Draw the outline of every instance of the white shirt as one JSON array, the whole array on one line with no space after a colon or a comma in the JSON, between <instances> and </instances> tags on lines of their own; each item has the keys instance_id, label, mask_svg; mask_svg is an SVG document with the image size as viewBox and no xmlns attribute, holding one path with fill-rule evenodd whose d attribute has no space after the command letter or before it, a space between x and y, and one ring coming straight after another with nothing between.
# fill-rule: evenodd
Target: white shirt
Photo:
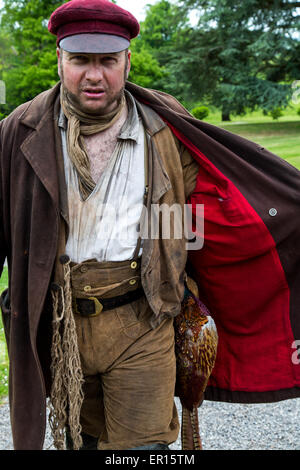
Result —
<instances>
[{"instance_id":1,"label":"white shirt","mask_svg":"<svg viewBox=\"0 0 300 470\"><path fill-rule=\"evenodd\" d=\"M92 193L83 201L79 193L77 173L68 155L66 139L66 119L61 110L59 122L62 138L65 174L68 198L69 220L69 234L66 246L66 253L72 261L79 263L88 259L95 258L99 261L122 261L132 258L139 234L139 223L142 211L145 186L144 131L133 97L127 91L126 94L129 110L127 120L121 129L116 146ZM141 247L139 255L143 252Z\"/></svg>"}]
</instances>

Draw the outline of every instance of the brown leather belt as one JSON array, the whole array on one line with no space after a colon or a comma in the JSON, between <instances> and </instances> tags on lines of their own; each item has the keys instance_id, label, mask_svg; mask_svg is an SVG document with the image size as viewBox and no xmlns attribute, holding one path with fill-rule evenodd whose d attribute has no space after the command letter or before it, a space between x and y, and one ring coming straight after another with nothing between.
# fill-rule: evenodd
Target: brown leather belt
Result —
<instances>
[{"instance_id":1,"label":"brown leather belt","mask_svg":"<svg viewBox=\"0 0 300 470\"><path fill-rule=\"evenodd\" d=\"M110 310L137 300L143 296L144 292L142 287L141 287L133 291L130 291L122 295L103 299L94 297L84 298L73 298L73 312L85 317L93 317L99 315L103 311Z\"/></svg>"}]
</instances>

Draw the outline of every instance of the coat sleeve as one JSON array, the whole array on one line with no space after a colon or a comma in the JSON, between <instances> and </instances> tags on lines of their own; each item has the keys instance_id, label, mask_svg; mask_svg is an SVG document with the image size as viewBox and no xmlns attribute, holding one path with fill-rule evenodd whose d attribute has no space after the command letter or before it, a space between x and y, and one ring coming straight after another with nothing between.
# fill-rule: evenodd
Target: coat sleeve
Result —
<instances>
[{"instance_id":1,"label":"coat sleeve","mask_svg":"<svg viewBox=\"0 0 300 470\"><path fill-rule=\"evenodd\" d=\"M2 276L4 263L7 255L7 245L5 236L4 225L5 221L3 215L4 212L3 207L4 200L3 191L3 155L4 151L3 144L3 120L0 123L0 276ZM9 291L10 290L6 289L2 292L0 292L0 306L2 314L2 321L4 328L5 337L7 345L8 351L9 351L10 322L10 306Z\"/></svg>"},{"instance_id":2,"label":"coat sleeve","mask_svg":"<svg viewBox=\"0 0 300 470\"><path fill-rule=\"evenodd\" d=\"M2 275L3 267L6 256L6 245L4 233L3 207L3 194L2 190L3 186L3 150L2 133L2 129L3 121L1 121L0 124L0 275Z\"/></svg>"},{"instance_id":3,"label":"coat sleeve","mask_svg":"<svg viewBox=\"0 0 300 470\"><path fill-rule=\"evenodd\" d=\"M199 171L199 165L196 161L191 155L187 149L183 144L180 144L179 150L182 164L184 184L185 191L185 195L186 201L194 190L196 185L197 176Z\"/></svg>"},{"instance_id":4,"label":"coat sleeve","mask_svg":"<svg viewBox=\"0 0 300 470\"><path fill-rule=\"evenodd\" d=\"M187 148L183 143L179 141L177 137L173 134L174 139L180 156L182 169L183 173L183 177L185 196L186 201L194 191L196 184L197 176L199 172L199 164L192 156Z\"/></svg>"}]
</instances>

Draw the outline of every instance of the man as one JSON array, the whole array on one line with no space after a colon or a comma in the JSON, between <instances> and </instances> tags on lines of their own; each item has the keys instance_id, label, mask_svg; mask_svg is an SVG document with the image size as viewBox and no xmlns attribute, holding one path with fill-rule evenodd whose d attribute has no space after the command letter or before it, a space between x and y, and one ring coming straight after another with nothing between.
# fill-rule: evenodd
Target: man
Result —
<instances>
[{"instance_id":1,"label":"man","mask_svg":"<svg viewBox=\"0 0 300 470\"><path fill-rule=\"evenodd\" d=\"M173 316L178 313L183 294L186 253L182 248L184 239L165 240L160 249L171 250L178 253L175 265L163 267L164 253L160 261L155 260L156 280L151 280L148 257L158 255L158 247L143 244L137 228L143 217L142 206L151 202L150 196L158 202L178 203L183 207L186 197L194 189L198 166L192 157L183 150L161 118L141 103L137 103L129 92L124 90L130 67L129 40L138 34L139 25L132 15L107 0L89 1L74 0L58 8L51 16L48 29L57 36L58 71L62 85L50 93L55 110L50 139L55 141L60 195L61 220L58 239L53 235L58 227L52 227L53 233L47 235L57 247L57 258L51 291L54 311L52 347L52 382L50 419L56 448L64 448L64 429L67 425L68 448L99 449L165 449L178 437L178 414L174 404L175 366ZM41 109L46 109L44 97L41 103L34 103L25 120L37 112L38 127L42 124ZM49 171L45 178L57 189L57 179L52 178ZM164 293L156 292L159 281L164 284ZM36 146L32 141L29 145L30 152ZM48 298L44 306L49 309L51 305ZM37 302L30 295L29 304ZM42 251L48 249L38 242ZM43 208L50 218L49 209ZM38 140L43 147L46 141ZM162 156L159 147L165 148ZM115 214L115 224L110 218Z\"/></svg>"},{"instance_id":2,"label":"man","mask_svg":"<svg viewBox=\"0 0 300 470\"><path fill-rule=\"evenodd\" d=\"M299 210L299 173L283 161L244 139L193 119L175 99L162 93L143 89L126 81L130 68L129 40L139 33L138 23L130 13L105 0L74 0L61 6L51 16L48 29L57 36L58 68L61 82L17 109L0 126L1 178L1 263L7 256L9 269L9 289L2 295L2 310L10 357L10 404L15 449L41 449L44 441L46 397L50 395L50 422L56 447L64 448L66 430L68 449L166 449L178 436L178 421L173 399L176 373L175 366L173 320L180 310L187 270L194 275L203 296L215 316L220 338L217 362L205 397L212 399L243 402L272 401L299 396L299 366L291 361L290 351L299 332L298 248L299 228L289 223ZM205 248L190 251L188 267L184 233L179 237L148 236L154 224L150 209L155 206L180 207L182 216L187 199L194 206L205 203Z\"/></svg>"}]
</instances>

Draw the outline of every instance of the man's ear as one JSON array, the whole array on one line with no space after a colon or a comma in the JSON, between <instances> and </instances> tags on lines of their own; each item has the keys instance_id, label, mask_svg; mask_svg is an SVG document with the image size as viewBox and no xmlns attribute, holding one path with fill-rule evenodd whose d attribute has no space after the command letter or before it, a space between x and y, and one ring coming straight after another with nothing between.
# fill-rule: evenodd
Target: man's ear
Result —
<instances>
[{"instance_id":1,"label":"man's ear","mask_svg":"<svg viewBox=\"0 0 300 470\"><path fill-rule=\"evenodd\" d=\"M58 65L58 74L61 79L61 67L62 55L62 51L58 46L56 50Z\"/></svg>"},{"instance_id":2,"label":"man's ear","mask_svg":"<svg viewBox=\"0 0 300 470\"><path fill-rule=\"evenodd\" d=\"M131 67L131 52L132 51L128 50L127 55L127 60L128 58L127 64L126 79L128 79L129 74Z\"/></svg>"}]
</instances>

